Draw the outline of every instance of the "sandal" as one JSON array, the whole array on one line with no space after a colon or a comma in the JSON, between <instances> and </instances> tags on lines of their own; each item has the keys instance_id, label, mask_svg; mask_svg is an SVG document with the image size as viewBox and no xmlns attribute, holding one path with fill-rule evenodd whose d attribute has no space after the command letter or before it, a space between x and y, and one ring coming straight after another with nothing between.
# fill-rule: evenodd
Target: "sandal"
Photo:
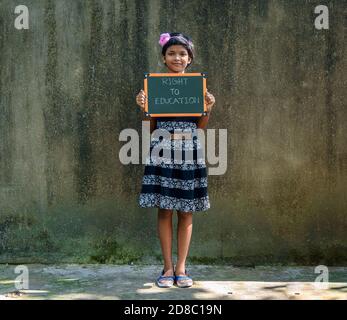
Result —
<instances>
[{"instance_id":1,"label":"sandal","mask_svg":"<svg viewBox=\"0 0 347 320\"><path fill-rule=\"evenodd\" d=\"M160 276L157 278L156 283L158 287L163 288L169 288L173 286L175 280L175 276L163 276L164 272L164 268ZM166 283L162 283L163 279L165 282Z\"/></svg>"},{"instance_id":2,"label":"sandal","mask_svg":"<svg viewBox=\"0 0 347 320\"><path fill-rule=\"evenodd\" d=\"M175 274L175 282L178 287L183 288L191 287L193 285L193 281L191 277L188 274L186 269L185 271L185 275L181 276L176 276Z\"/></svg>"}]
</instances>

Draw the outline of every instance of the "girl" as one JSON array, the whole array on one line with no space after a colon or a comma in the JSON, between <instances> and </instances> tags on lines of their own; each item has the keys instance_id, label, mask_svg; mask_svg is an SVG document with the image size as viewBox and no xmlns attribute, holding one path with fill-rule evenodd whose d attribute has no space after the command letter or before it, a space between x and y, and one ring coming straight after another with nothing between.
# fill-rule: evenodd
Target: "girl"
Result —
<instances>
[{"instance_id":1,"label":"girl","mask_svg":"<svg viewBox=\"0 0 347 320\"><path fill-rule=\"evenodd\" d=\"M194 136L197 128L206 128L211 110L215 102L214 96L207 91L205 98L207 106L207 115L199 117L174 117L150 118L151 134L154 129L167 129L171 134L171 139L167 142L151 137L151 152L158 143L166 145L170 152L180 147L183 152L193 150L193 161L184 159L177 163L173 160L169 162L156 163L152 157L147 157L139 201L140 207L158 207L158 231L164 262L164 268L156 283L159 287L171 287L175 282L178 287L189 287L193 285L193 280L188 274L185 267L192 233L192 220L193 212L204 211L210 208L209 198L207 192L207 171L204 158L198 159L196 151L201 150L200 142L196 136L187 140L180 140L180 145L177 140L183 138L171 133L180 129L185 133L190 132ZM191 39L187 36L180 33L162 33L160 37L159 43L162 48L163 61L169 73L184 73L186 68L190 66L194 58L194 48ZM177 234L177 259L176 268L174 269L172 257L172 240L173 236L172 217L174 208L177 212L178 217ZM145 93L142 89L136 97L136 101L143 111L146 99Z\"/></svg>"}]
</instances>

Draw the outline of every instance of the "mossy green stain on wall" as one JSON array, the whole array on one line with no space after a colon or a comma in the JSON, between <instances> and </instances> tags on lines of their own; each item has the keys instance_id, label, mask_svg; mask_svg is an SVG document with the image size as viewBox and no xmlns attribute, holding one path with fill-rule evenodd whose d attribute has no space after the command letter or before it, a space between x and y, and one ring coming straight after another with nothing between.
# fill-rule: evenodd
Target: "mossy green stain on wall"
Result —
<instances>
[{"instance_id":1,"label":"mossy green stain on wall","mask_svg":"<svg viewBox=\"0 0 347 320\"><path fill-rule=\"evenodd\" d=\"M337 174L337 153L338 149L336 139L338 127L337 108L333 101L333 82L334 74L336 71L337 53L337 49L336 38L335 33L330 33L330 32L326 34L326 44L325 67L325 80L327 93L325 99L326 107L327 127L326 125L327 148L326 152L327 164L328 169L330 172L330 183L333 184L332 189L333 189L336 182L335 178ZM333 21L330 27L337 27ZM334 10L331 11L334 13Z\"/></svg>"},{"instance_id":2,"label":"mossy green stain on wall","mask_svg":"<svg viewBox=\"0 0 347 320\"><path fill-rule=\"evenodd\" d=\"M7 66L11 60L6 49L8 48L9 36L9 25L10 19L6 16L0 15L0 29L2 33L0 37L0 115L1 113L0 122L0 137L1 135L0 144L0 181L4 184L10 184L12 180L13 164L13 150L11 146L14 144L14 117L11 105L11 99L10 90L7 85L11 80L11 71ZM0 9L4 12L8 13L8 12L0 3Z\"/></svg>"},{"instance_id":3,"label":"mossy green stain on wall","mask_svg":"<svg viewBox=\"0 0 347 320\"><path fill-rule=\"evenodd\" d=\"M101 72L102 46L102 17L103 13L102 8L97 1L88 1L88 12L90 16L90 26L88 59L85 63L85 68L87 69L82 103L84 108L77 114L78 142L77 157L78 161L77 172L77 190L79 202L83 203L95 194L95 162L92 141L96 133L96 126L94 114L98 107L101 100L102 92L100 83L102 78L99 76Z\"/></svg>"}]
</instances>

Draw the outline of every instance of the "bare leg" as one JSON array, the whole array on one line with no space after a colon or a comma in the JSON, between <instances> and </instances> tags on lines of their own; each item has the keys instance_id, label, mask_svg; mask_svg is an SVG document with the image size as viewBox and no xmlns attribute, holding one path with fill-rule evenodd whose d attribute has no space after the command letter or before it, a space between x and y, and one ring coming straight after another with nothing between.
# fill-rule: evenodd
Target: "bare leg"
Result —
<instances>
[{"instance_id":1,"label":"bare leg","mask_svg":"<svg viewBox=\"0 0 347 320\"><path fill-rule=\"evenodd\" d=\"M164 276L173 276L172 248L172 241L173 235L172 220L173 210L162 209L158 208L158 233L161 245L162 253L164 261ZM161 282L165 283L165 279Z\"/></svg>"},{"instance_id":2,"label":"bare leg","mask_svg":"<svg viewBox=\"0 0 347 320\"><path fill-rule=\"evenodd\" d=\"M178 218L177 237L178 253L178 257L175 274L178 275L185 275L185 268L186 260L189 250L190 242L192 233L192 229L193 225L192 224L193 216L192 212L183 212L177 211Z\"/></svg>"}]
</instances>

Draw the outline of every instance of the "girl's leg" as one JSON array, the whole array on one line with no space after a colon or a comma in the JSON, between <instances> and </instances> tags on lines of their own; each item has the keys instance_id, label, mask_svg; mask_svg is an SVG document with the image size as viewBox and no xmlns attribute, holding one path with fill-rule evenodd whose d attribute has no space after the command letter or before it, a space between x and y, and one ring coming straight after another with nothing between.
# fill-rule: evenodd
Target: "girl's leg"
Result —
<instances>
[{"instance_id":1,"label":"girl's leg","mask_svg":"<svg viewBox=\"0 0 347 320\"><path fill-rule=\"evenodd\" d=\"M185 275L185 269L186 259L188 254L190 243L192 232L192 228L193 212L183 212L177 211L178 218L177 237L177 241L178 249L177 247L178 256L175 273L177 275Z\"/></svg>"},{"instance_id":2,"label":"girl's leg","mask_svg":"<svg viewBox=\"0 0 347 320\"><path fill-rule=\"evenodd\" d=\"M162 253L164 261L164 276L173 276L172 248L172 241L173 235L172 220L173 210L163 209L158 208L158 233L161 245Z\"/></svg>"}]
</instances>

